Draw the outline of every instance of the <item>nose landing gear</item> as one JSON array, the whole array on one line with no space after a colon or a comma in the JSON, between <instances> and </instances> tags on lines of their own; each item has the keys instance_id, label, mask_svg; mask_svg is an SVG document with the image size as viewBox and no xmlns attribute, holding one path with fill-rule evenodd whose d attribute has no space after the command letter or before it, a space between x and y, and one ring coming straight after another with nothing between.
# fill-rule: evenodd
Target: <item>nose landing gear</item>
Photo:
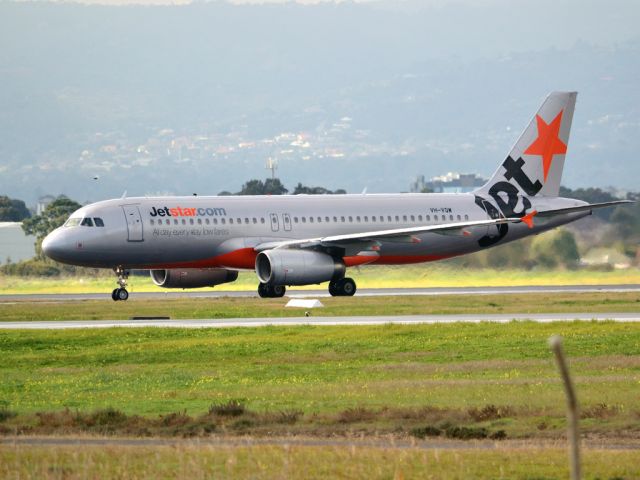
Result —
<instances>
[{"instance_id":1,"label":"nose landing gear","mask_svg":"<svg viewBox=\"0 0 640 480\"><path fill-rule=\"evenodd\" d=\"M120 267L113 269L117 276L117 282L120 287L113 290L111 296L114 301L125 301L129 298L129 294L126 288L128 277L130 272Z\"/></svg>"}]
</instances>

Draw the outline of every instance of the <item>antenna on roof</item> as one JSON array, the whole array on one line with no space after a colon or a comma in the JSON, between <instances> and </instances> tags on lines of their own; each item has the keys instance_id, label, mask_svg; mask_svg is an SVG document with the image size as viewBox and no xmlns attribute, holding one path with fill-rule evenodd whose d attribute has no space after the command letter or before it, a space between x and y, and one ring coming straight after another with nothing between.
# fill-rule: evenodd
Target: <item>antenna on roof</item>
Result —
<instances>
[{"instance_id":1,"label":"antenna on roof","mask_svg":"<svg viewBox=\"0 0 640 480\"><path fill-rule=\"evenodd\" d=\"M121 199L125 199L127 195L127 190L125 190L122 195L121 198Z\"/></svg>"},{"instance_id":2,"label":"antenna on roof","mask_svg":"<svg viewBox=\"0 0 640 480\"><path fill-rule=\"evenodd\" d=\"M271 178L275 180L275 171L276 171L278 167L277 160L276 160L271 157L270 156L267 160L266 165L266 169L271 170Z\"/></svg>"}]
</instances>

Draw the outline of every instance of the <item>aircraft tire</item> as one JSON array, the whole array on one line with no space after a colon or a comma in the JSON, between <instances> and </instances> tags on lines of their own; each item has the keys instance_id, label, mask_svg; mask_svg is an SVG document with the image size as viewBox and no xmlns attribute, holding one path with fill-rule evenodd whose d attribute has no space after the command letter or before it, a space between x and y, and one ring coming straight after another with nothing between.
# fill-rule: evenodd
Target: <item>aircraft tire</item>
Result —
<instances>
[{"instance_id":1,"label":"aircraft tire","mask_svg":"<svg viewBox=\"0 0 640 480\"><path fill-rule=\"evenodd\" d=\"M353 296L356 292L357 288L354 280L350 278L343 278L337 282L334 288L337 293L337 296Z\"/></svg>"},{"instance_id":2,"label":"aircraft tire","mask_svg":"<svg viewBox=\"0 0 640 480\"><path fill-rule=\"evenodd\" d=\"M284 296L286 292L286 287L283 285L272 285L270 288L272 295L273 298L280 298Z\"/></svg>"},{"instance_id":3,"label":"aircraft tire","mask_svg":"<svg viewBox=\"0 0 640 480\"><path fill-rule=\"evenodd\" d=\"M259 283L257 291L260 298L268 298L270 297L268 285L263 283Z\"/></svg>"},{"instance_id":4,"label":"aircraft tire","mask_svg":"<svg viewBox=\"0 0 640 480\"><path fill-rule=\"evenodd\" d=\"M126 301L128 299L129 295L128 291L124 288L118 288L120 289L116 289L117 293L117 299L122 301Z\"/></svg>"},{"instance_id":5,"label":"aircraft tire","mask_svg":"<svg viewBox=\"0 0 640 480\"><path fill-rule=\"evenodd\" d=\"M118 293L118 289L117 288L112 291L111 297L113 301L118 301L119 299L117 293Z\"/></svg>"},{"instance_id":6,"label":"aircraft tire","mask_svg":"<svg viewBox=\"0 0 640 480\"><path fill-rule=\"evenodd\" d=\"M332 282L329 283L328 290L331 296L339 296L340 294L337 288L337 282L330 281Z\"/></svg>"}]
</instances>

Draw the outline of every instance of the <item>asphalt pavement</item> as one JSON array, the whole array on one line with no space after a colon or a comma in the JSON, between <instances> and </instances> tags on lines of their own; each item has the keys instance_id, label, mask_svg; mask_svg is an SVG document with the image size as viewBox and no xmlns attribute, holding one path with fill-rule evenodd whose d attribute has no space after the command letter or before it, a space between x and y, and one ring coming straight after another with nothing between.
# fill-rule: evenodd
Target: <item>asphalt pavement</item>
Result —
<instances>
[{"instance_id":1,"label":"asphalt pavement","mask_svg":"<svg viewBox=\"0 0 640 480\"><path fill-rule=\"evenodd\" d=\"M620 285L570 285L546 286L469 287L399 288L367 289L359 289L355 296L418 296L441 295L482 295L505 294L546 293L632 292L640 292L640 284L624 284ZM257 291L207 291L165 290L154 292L135 292L135 289L130 289L130 299L200 298L239 297L257 297ZM111 301L111 291L99 293L73 294L22 294L0 295L0 303L16 301L56 301L79 300L100 300ZM286 296L292 298L325 298L330 296L326 289L308 290L289 289Z\"/></svg>"}]
</instances>

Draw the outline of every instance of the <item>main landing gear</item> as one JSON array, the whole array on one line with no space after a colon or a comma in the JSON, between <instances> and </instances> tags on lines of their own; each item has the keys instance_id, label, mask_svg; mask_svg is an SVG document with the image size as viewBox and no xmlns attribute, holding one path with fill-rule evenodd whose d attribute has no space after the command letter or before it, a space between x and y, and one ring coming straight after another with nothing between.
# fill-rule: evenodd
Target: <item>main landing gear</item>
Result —
<instances>
[{"instance_id":1,"label":"main landing gear","mask_svg":"<svg viewBox=\"0 0 640 480\"><path fill-rule=\"evenodd\" d=\"M328 290L331 296L353 296L356 292L356 285L354 280L346 277L336 281L330 281Z\"/></svg>"},{"instance_id":2,"label":"main landing gear","mask_svg":"<svg viewBox=\"0 0 640 480\"><path fill-rule=\"evenodd\" d=\"M268 283L260 283L258 287L258 293L261 298L278 298L283 297L286 291L286 287L282 285L275 285Z\"/></svg>"},{"instance_id":3,"label":"main landing gear","mask_svg":"<svg viewBox=\"0 0 640 480\"><path fill-rule=\"evenodd\" d=\"M129 274L129 270L125 270L121 267L116 267L114 271L118 277L117 282L120 287L113 290L112 293L112 299L115 301L125 301L129 298L129 294L126 288L127 283Z\"/></svg>"}]
</instances>

